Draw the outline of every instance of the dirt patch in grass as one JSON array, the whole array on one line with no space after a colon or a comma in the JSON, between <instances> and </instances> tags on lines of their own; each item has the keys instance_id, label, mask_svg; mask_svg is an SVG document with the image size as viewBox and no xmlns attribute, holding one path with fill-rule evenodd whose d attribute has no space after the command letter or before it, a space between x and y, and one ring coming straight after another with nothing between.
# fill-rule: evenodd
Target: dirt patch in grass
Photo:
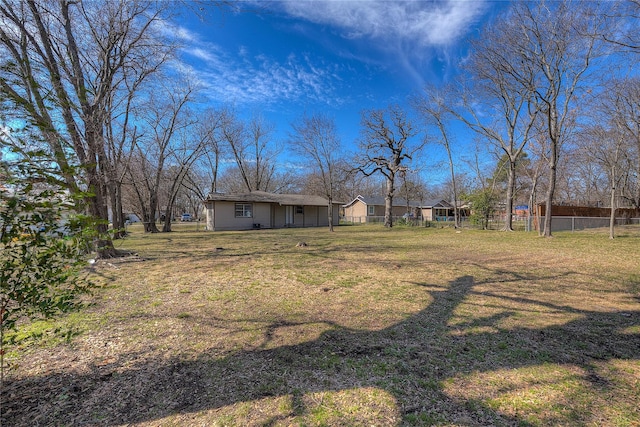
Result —
<instances>
[{"instance_id":1,"label":"dirt patch in grass","mask_svg":"<svg viewBox=\"0 0 640 427\"><path fill-rule=\"evenodd\" d=\"M146 235L134 228L132 236L118 244L139 255L92 266L99 287L88 309L46 325L26 325L9 358L10 372L3 394L5 425L225 425L630 425L639 424L640 360L639 229L625 229L626 237L612 241L598 233L558 233L554 239L542 239L531 234L408 228L361 227L340 227L333 234L321 229L262 230L251 232L210 233L191 231Z\"/></svg>"}]
</instances>

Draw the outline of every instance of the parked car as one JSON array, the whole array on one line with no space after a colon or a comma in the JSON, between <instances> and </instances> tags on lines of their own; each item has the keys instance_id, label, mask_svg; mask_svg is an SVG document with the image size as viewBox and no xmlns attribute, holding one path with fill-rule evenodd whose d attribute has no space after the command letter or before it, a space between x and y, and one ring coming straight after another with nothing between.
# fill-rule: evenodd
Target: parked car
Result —
<instances>
[{"instance_id":1,"label":"parked car","mask_svg":"<svg viewBox=\"0 0 640 427\"><path fill-rule=\"evenodd\" d=\"M189 222L193 221L193 217L188 213L183 213L180 220L183 222Z\"/></svg>"}]
</instances>

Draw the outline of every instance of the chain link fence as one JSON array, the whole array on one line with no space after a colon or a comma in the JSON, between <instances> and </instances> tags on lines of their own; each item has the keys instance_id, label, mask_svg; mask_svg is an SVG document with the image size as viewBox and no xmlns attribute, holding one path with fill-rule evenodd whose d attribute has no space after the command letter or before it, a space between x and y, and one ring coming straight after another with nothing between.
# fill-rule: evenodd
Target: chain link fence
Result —
<instances>
[{"instance_id":1,"label":"chain link fence","mask_svg":"<svg viewBox=\"0 0 640 427\"><path fill-rule=\"evenodd\" d=\"M552 232L559 231L576 231L594 228L605 228L610 226L610 217L578 217L552 216L551 229ZM615 226L628 225L640 225L640 218L615 218ZM532 231L537 230L537 220L533 217L527 220L528 224L527 230ZM545 217L541 216L539 222L543 227L544 225Z\"/></svg>"},{"instance_id":2,"label":"chain link fence","mask_svg":"<svg viewBox=\"0 0 640 427\"><path fill-rule=\"evenodd\" d=\"M604 228L609 227L610 218L606 217L580 217L552 216L552 232L561 231L576 231L594 228ZM424 221L420 219L407 218L400 216L394 216L393 220L395 225L408 225L430 227L453 227L454 223L453 218L442 218L432 221ZM529 218L525 217L515 217L512 222L514 230L527 231L538 231L538 220L534 217ZM342 217L340 222L351 224L359 224L384 223L384 216L368 216L366 217ZM506 223L504 215L497 215L489 218L487 223L486 229L493 230L500 230L504 228ZM640 218L616 218L615 226L626 225L640 225ZM463 228L470 228L479 229L482 225L473 223L468 217L462 217L460 223ZM539 224L544 224L545 217L543 216L539 218Z\"/></svg>"}]
</instances>

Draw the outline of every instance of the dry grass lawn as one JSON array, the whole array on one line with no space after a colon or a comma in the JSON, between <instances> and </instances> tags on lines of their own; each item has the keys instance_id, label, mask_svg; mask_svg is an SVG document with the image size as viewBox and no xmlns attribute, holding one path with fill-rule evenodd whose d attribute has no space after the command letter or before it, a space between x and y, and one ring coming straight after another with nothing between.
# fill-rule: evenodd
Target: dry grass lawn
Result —
<instances>
[{"instance_id":1,"label":"dry grass lawn","mask_svg":"<svg viewBox=\"0 0 640 427\"><path fill-rule=\"evenodd\" d=\"M89 308L54 322L35 322L14 335L9 376L2 396L6 426L68 425L101 426L276 426L517 425L640 426L640 228L619 229L620 238L610 241L605 231L556 234L551 240L533 234L426 228L339 227L333 234L323 229L301 229L206 233L178 224L174 233L145 235L138 229L117 244L139 256L95 264L92 274L99 285Z\"/></svg>"}]
</instances>

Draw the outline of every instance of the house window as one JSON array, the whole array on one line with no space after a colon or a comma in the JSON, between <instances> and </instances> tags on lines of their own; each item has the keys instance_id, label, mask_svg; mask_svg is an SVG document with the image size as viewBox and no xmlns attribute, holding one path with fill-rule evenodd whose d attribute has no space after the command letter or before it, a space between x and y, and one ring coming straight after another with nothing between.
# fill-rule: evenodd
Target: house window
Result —
<instances>
[{"instance_id":1,"label":"house window","mask_svg":"<svg viewBox=\"0 0 640 427\"><path fill-rule=\"evenodd\" d=\"M375 213L375 206L373 205L369 205L367 206L368 210L368 215L374 215Z\"/></svg>"},{"instance_id":2,"label":"house window","mask_svg":"<svg viewBox=\"0 0 640 427\"><path fill-rule=\"evenodd\" d=\"M235 203L235 217L240 218L251 218L252 216L252 204L239 203Z\"/></svg>"},{"instance_id":3,"label":"house window","mask_svg":"<svg viewBox=\"0 0 640 427\"><path fill-rule=\"evenodd\" d=\"M302 206L296 206L295 209L296 214L304 214L304 207Z\"/></svg>"}]
</instances>

